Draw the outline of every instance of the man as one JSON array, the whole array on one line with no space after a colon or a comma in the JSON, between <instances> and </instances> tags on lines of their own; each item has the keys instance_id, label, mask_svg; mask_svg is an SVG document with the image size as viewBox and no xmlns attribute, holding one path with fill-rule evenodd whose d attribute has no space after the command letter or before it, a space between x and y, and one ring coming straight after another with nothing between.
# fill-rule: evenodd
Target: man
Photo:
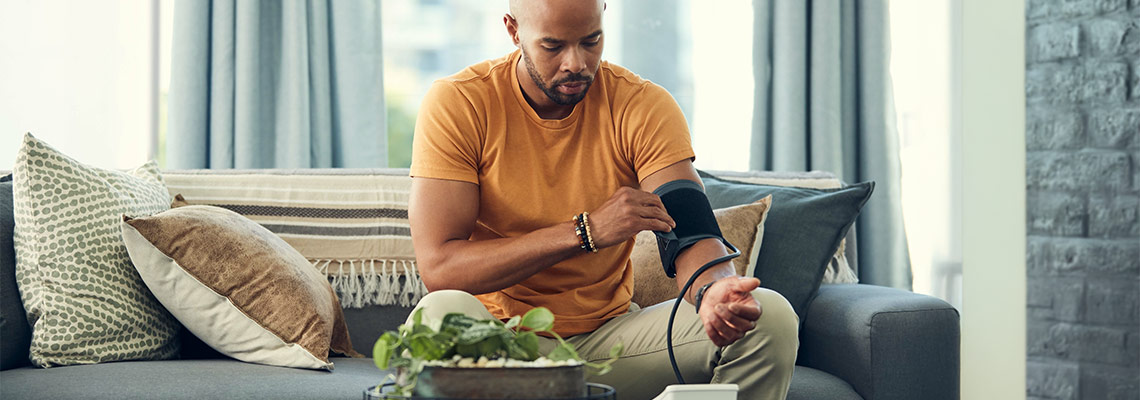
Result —
<instances>
[{"instance_id":1,"label":"man","mask_svg":"<svg viewBox=\"0 0 1140 400\"><path fill-rule=\"evenodd\" d=\"M653 191L663 184L680 178L700 182L691 163L694 157L685 120L679 108L665 90L616 65L602 62L604 2L577 0L512 0L503 24L519 51L500 59L480 63L436 82L425 97L416 126L411 174L413 178L409 215L422 280L432 293L419 302L426 316L438 319L449 312L464 312L480 318L507 318L541 305L555 312L555 331L575 345L587 360L605 359L612 344L624 343L624 353L610 374L590 379L615 386L622 398L652 398L675 380L666 349L665 329L672 304L631 310L632 270L629 259L635 235L642 230L670 231L675 223ZM785 299L771 290L758 288L758 279L737 277L730 262L725 262L700 275L685 297L692 304L698 288L706 286L700 311L683 304L675 317L674 348L681 371L688 382L738 383L742 399L785 397L798 347L796 316ZM728 253L717 239L704 239L680 253L675 262L679 288L702 264ZM572 217L588 210L589 239L576 233L577 222Z\"/></svg>"}]
</instances>

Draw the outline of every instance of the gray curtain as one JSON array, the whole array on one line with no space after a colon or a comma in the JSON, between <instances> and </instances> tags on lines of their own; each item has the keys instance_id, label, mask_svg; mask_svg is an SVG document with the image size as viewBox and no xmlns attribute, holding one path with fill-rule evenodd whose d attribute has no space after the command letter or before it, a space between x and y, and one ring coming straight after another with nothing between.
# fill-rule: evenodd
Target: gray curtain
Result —
<instances>
[{"instance_id":1,"label":"gray curtain","mask_svg":"<svg viewBox=\"0 0 1140 400\"><path fill-rule=\"evenodd\" d=\"M346 1L314 0L188 0L175 2L168 126L166 145L167 168L279 168L386 167L385 107L383 101L380 1L376 0Z\"/></svg>"},{"instance_id":2,"label":"gray curtain","mask_svg":"<svg viewBox=\"0 0 1140 400\"><path fill-rule=\"evenodd\" d=\"M861 282L907 289L911 288L911 275L902 219L898 143L889 72L888 0L754 0L754 57L755 94L750 169L786 171L823 170L834 172L846 182L876 181L875 192L856 222L859 272Z\"/></svg>"}]
</instances>

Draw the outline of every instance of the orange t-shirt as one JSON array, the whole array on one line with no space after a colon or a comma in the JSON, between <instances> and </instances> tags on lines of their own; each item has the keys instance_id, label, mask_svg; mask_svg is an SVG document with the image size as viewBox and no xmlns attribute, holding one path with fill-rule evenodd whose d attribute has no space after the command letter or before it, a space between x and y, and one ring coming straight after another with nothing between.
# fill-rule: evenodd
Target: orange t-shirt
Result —
<instances>
[{"instance_id":1,"label":"orange t-shirt","mask_svg":"<svg viewBox=\"0 0 1140 400\"><path fill-rule=\"evenodd\" d=\"M587 94L564 120L542 120L524 98L516 73L519 50L507 56L473 65L454 75L436 81L426 95L415 126L411 176L463 181L480 185L480 206L472 241L518 236L571 219L575 214L596 209L622 186L638 187L641 179L676 162L694 158L687 125L681 110L667 91L619 66L603 61ZM593 331L610 319L628 311L633 285L630 259L633 238L621 244L564 260L509 288L477 296L498 319L523 314L534 307L545 306L555 314L555 332L567 336Z\"/></svg>"}]
</instances>

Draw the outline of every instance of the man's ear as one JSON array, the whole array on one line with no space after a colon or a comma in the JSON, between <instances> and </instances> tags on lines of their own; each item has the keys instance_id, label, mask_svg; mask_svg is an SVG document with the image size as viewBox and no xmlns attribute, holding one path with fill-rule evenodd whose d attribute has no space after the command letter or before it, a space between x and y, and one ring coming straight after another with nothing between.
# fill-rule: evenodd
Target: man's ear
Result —
<instances>
[{"instance_id":1,"label":"man's ear","mask_svg":"<svg viewBox=\"0 0 1140 400\"><path fill-rule=\"evenodd\" d=\"M520 42L518 34L518 24L516 19L508 13L504 15L503 20L508 33L512 40L512 42L516 47L520 47Z\"/></svg>"}]
</instances>

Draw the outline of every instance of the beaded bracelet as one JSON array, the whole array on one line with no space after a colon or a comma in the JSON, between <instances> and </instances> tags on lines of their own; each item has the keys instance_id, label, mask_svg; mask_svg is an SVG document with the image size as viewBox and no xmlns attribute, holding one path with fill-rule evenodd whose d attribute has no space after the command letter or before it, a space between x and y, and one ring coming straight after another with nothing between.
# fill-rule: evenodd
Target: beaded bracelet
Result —
<instances>
[{"instance_id":1,"label":"beaded bracelet","mask_svg":"<svg viewBox=\"0 0 1140 400\"><path fill-rule=\"evenodd\" d=\"M588 212L583 212L582 214L576 215L572 218L576 224L575 232L579 239L580 246L583 250L596 253L597 249L592 240L588 223Z\"/></svg>"},{"instance_id":2,"label":"beaded bracelet","mask_svg":"<svg viewBox=\"0 0 1140 400\"><path fill-rule=\"evenodd\" d=\"M582 215L583 224L585 227L586 235L590 251L594 253L599 252L592 238L588 216L588 212L583 212Z\"/></svg>"}]
</instances>

